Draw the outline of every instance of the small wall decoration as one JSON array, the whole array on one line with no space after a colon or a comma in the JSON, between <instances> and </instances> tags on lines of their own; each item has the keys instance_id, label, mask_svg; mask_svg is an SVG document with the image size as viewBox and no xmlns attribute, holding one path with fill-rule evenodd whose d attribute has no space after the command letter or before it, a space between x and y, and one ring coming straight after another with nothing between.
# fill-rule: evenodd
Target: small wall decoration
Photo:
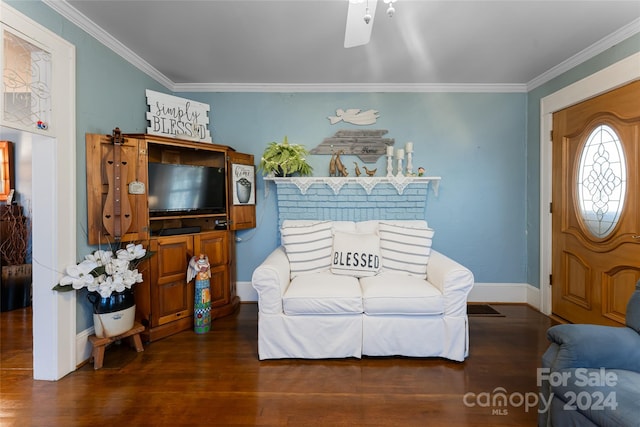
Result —
<instances>
[{"instance_id":1,"label":"small wall decoration","mask_svg":"<svg viewBox=\"0 0 640 427\"><path fill-rule=\"evenodd\" d=\"M146 117L149 122L147 129L148 134L192 140L200 142L212 142L211 136L208 128L210 105L149 90L146 90L147 105L150 110L146 113Z\"/></svg>"},{"instance_id":2,"label":"small wall decoration","mask_svg":"<svg viewBox=\"0 0 640 427\"><path fill-rule=\"evenodd\" d=\"M368 125L375 124L379 115L378 111L374 110L368 110L363 112L359 109L349 109L345 110L341 109L336 109L336 116L329 116L328 118L333 125L342 121L352 124L357 125Z\"/></svg>"},{"instance_id":3,"label":"small wall decoration","mask_svg":"<svg viewBox=\"0 0 640 427\"><path fill-rule=\"evenodd\" d=\"M191 258L187 272L187 282L191 282L195 276L194 321L194 332L198 334L209 332L211 325L211 297L210 286L211 270L207 254L201 254Z\"/></svg>"},{"instance_id":4,"label":"small wall decoration","mask_svg":"<svg viewBox=\"0 0 640 427\"><path fill-rule=\"evenodd\" d=\"M386 154L388 146L393 146L396 141L392 138L383 138L383 135L387 134L388 130L366 130L339 130L331 137L325 138L323 142L310 151L311 154L325 154L332 155L340 152L346 155L357 155L364 163L375 163L378 158Z\"/></svg>"},{"instance_id":5,"label":"small wall decoration","mask_svg":"<svg viewBox=\"0 0 640 427\"><path fill-rule=\"evenodd\" d=\"M341 176L345 177L348 176L348 171L342 162L340 157L344 150L341 150L336 153L332 154L330 162L329 171L329 176Z\"/></svg>"},{"instance_id":6,"label":"small wall decoration","mask_svg":"<svg viewBox=\"0 0 640 427\"><path fill-rule=\"evenodd\" d=\"M251 165L237 164L232 164L233 196L233 205L255 205L255 167Z\"/></svg>"}]
</instances>

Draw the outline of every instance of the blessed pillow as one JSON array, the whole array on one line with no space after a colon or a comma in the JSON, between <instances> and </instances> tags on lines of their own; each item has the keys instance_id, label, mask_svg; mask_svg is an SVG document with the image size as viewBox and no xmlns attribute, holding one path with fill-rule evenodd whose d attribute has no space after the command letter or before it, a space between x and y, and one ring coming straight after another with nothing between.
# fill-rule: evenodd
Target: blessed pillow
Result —
<instances>
[{"instance_id":1,"label":"blessed pillow","mask_svg":"<svg viewBox=\"0 0 640 427\"><path fill-rule=\"evenodd\" d=\"M292 278L298 275L324 271L329 271L331 264L332 238L332 229L331 222L327 221L308 225L283 227L281 230L281 241L284 247L289 260Z\"/></svg>"},{"instance_id":2,"label":"blessed pillow","mask_svg":"<svg viewBox=\"0 0 640 427\"><path fill-rule=\"evenodd\" d=\"M402 273L426 279L426 270L431 250L432 240L434 234L434 230L427 227L416 228L380 222L379 226L380 250L382 257L382 270Z\"/></svg>"},{"instance_id":3,"label":"blessed pillow","mask_svg":"<svg viewBox=\"0 0 640 427\"><path fill-rule=\"evenodd\" d=\"M378 273L381 266L381 258L379 237L375 234L348 233L337 231L333 237L333 249L331 257L331 273L341 275L347 275L358 277L372 276Z\"/></svg>"}]
</instances>

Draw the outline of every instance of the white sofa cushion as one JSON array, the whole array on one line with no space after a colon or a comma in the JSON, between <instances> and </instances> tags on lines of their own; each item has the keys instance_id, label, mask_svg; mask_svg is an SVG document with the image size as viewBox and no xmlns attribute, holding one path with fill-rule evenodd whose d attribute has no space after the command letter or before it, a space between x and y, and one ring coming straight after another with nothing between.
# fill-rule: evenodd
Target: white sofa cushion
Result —
<instances>
[{"instance_id":1,"label":"white sofa cushion","mask_svg":"<svg viewBox=\"0 0 640 427\"><path fill-rule=\"evenodd\" d=\"M349 232L353 233L357 231L356 229L357 223L353 221L332 221L332 229L334 233L337 231Z\"/></svg>"},{"instance_id":2,"label":"white sofa cushion","mask_svg":"<svg viewBox=\"0 0 640 427\"><path fill-rule=\"evenodd\" d=\"M363 309L361 288L356 277L337 275L327 272L317 273L300 275L293 279L283 297L283 310L286 315L325 314L329 315L342 314L355 314L362 313Z\"/></svg>"},{"instance_id":3,"label":"white sofa cushion","mask_svg":"<svg viewBox=\"0 0 640 427\"><path fill-rule=\"evenodd\" d=\"M365 221L331 221L332 227L334 233L339 231L353 233L377 233L378 229L379 220L367 220ZM321 221L315 220L285 220L282 226L291 226L312 225ZM393 220L389 220L388 223L393 223L404 224L417 227L422 226L426 226L426 221L420 220L409 220L403 221Z\"/></svg>"},{"instance_id":4,"label":"white sofa cushion","mask_svg":"<svg viewBox=\"0 0 640 427\"><path fill-rule=\"evenodd\" d=\"M427 264L429 259L434 231L426 226L404 226L380 221L379 226L380 248L382 256L382 271L387 271L406 274L426 279Z\"/></svg>"},{"instance_id":5,"label":"white sofa cushion","mask_svg":"<svg viewBox=\"0 0 640 427\"><path fill-rule=\"evenodd\" d=\"M368 220L366 221L360 221L354 223L354 232L359 233L376 233L377 235L379 220Z\"/></svg>"},{"instance_id":6,"label":"white sofa cushion","mask_svg":"<svg viewBox=\"0 0 640 427\"><path fill-rule=\"evenodd\" d=\"M331 272L340 275L348 275L356 277L360 277L371 276L377 274L381 266L380 245L378 234L349 233L336 231L333 237L333 248L331 260Z\"/></svg>"},{"instance_id":7,"label":"white sofa cushion","mask_svg":"<svg viewBox=\"0 0 640 427\"><path fill-rule=\"evenodd\" d=\"M444 311L444 298L441 292L427 281L414 276L389 272L380 274L376 276L360 278L360 284L362 289L364 313L371 315L442 315Z\"/></svg>"},{"instance_id":8,"label":"white sofa cushion","mask_svg":"<svg viewBox=\"0 0 640 427\"><path fill-rule=\"evenodd\" d=\"M329 271L331 264L332 238L332 225L330 221L323 221L323 222L292 224L284 223L281 229L281 240L290 263L291 277L295 277L301 274L308 274L323 271Z\"/></svg>"}]
</instances>

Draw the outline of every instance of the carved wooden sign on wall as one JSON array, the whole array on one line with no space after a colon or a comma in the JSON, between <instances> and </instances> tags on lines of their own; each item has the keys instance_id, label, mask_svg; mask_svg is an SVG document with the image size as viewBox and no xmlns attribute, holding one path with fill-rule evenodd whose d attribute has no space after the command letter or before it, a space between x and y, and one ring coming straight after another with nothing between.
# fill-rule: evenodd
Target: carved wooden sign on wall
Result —
<instances>
[{"instance_id":1,"label":"carved wooden sign on wall","mask_svg":"<svg viewBox=\"0 0 640 427\"><path fill-rule=\"evenodd\" d=\"M146 117L149 122L146 133L154 135L179 138L202 142L212 142L210 132L208 128L210 105L149 90L146 90L147 103L149 110L146 114Z\"/></svg>"},{"instance_id":2,"label":"carved wooden sign on wall","mask_svg":"<svg viewBox=\"0 0 640 427\"><path fill-rule=\"evenodd\" d=\"M357 155L364 163L375 163L379 157L386 155L387 150L387 146L393 146L396 141L392 138L383 138L384 135L388 133L388 130L358 130L339 130L331 137L325 138L322 143L310 151L311 154L328 154L328 155L342 151L342 154L349 155Z\"/></svg>"}]
</instances>

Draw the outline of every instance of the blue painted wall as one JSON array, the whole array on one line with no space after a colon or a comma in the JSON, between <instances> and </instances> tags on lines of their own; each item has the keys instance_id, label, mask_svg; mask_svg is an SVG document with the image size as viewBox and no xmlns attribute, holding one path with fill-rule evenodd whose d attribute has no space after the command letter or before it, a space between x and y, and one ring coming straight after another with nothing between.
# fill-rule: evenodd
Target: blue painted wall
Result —
<instances>
[{"instance_id":1,"label":"blue painted wall","mask_svg":"<svg viewBox=\"0 0 640 427\"><path fill-rule=\"evenodd\" d=\"M339 129L357 127L343 123L331 125L327 118L340 108L376 109L380 114L377 124L361 128L389 130L385 137L395 138L396 147L403 147L408 140L414 143L414 167L424 166L428 175L442 176L438 197L429 196L426 214L429 224L435 229L434 248L460 261L471 269L479 282L495 282L522 283L526 281L526 260L525 183L526 93L200 93L180 93L176 95L208 103L211 107L212 135L214 142L234 147L239 151L254 154L257 164L266 144L287 135L291 143L301 143L312 149ZM242 241L238 243L238 281L249 281L253 270L277 244L277 210L275 204L275 184L266 192L263 180L259 179L257 185L258 229L239 233ZM310 161L317 176L328 176L329 155L312 155ZM351 168L356 157L344 156L343 163ZM381 171L387 170L385 161L382 157L375 166Z\"/></svg>"}]
</instances>

